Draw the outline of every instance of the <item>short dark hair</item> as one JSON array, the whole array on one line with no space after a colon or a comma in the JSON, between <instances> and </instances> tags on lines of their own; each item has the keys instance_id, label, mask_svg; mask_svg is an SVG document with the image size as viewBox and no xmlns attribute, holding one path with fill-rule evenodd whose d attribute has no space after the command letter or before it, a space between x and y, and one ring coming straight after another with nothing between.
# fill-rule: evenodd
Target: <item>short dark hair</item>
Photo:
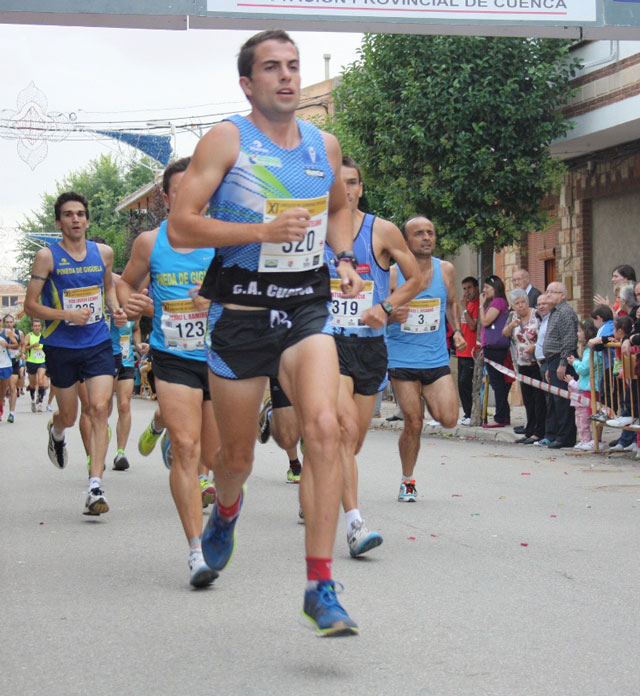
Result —
<instances>
[{"instance_id":1,"label":"short dark hair","mask_svg":"<svg viewBox=\"0 0 640 696\"><path fill-rule=\"evenodd\" d=\"M81 203L84 206L87 220L89 220L89 205L87 199L81 194L72 191L60 194L54 204L55 220L59 221L60 219L61 207L66 203L72 201Z\"/></svg>"},{"instance_id":2,"label":"short dark hair","mask_svg":"<svg viewBox=\"0 0 640 696\"><path fill-rule=\"evenodd\" d=\"M612 272L617 272L621 275L627 280L631 281L636 282L636 274L634 269L631 265L623 264L615 267Z\"/></svg>"},{"instance_id":3,"label":"short dark hair","mask_svg":"<svg viewBox=\"0 0 640 696\"><path fill-rule=\"evenodd\" d=\"M595 307L589 316L593 319L600 318L605 322L613 320L613 314L612 310L608 305L600 304Z\"/></svg>"},{"instance_id":4,"label":"short dark hair","mask_svg":"<svg viewBox=\"0 0 640 696\"><path fill-rule=\"evenodd\" d=\"M597 329L592 318L585 318L580 324L585 336L586 341L588 341L592 338L595 338L597 334Z\"/></svg>"},{"instance_id":5,"label":"short dark hair","mask_svg":"<svg viewBox=\"0 0 640 696\"><path fill-rule=\"evenodd\" d=\"M283 30L279 29L277 30L265 30L251 37L244 43L239 52L237 61L239 76L244 77L251 78L255 55L255 50L258 45L269 40L273 40L291 43L297 50L297 46L288 33Z\"/></svg>"},{"instance_id":6,"label":"short dark hair","mask_svg":"<svg viewBox=\"0 0 640 696\"><path fill-rule=\"evenodd\" d=\"M614 322L614 328L618 329L623 331L625 335L630 335L633 325L633 321L629 315L624 315L616 318Z\"/></svg>"},{"instance_id":7,"label":"short dark hair","mask_svg":"<svg viewBox=\"0 0 640 696\"><path fill-rule=\"evenodd\" d=\"M2 319L3 319L3 323L6 319L10 318L14 319L15 322L15 320L12 314L8 313L9 314L4 315Z\"/></svg>"},{"instance_id":8,"label":"short dark hair","mask_svg":"<svg viewBox=\"0 0 640 696\"><path fill-rule=\"evenodd\" d=\"M506 300L505 288L504 283L500 277L496 275L491 275L484 279L484 283L490 285L494 289L494 293L495 297L500 297Z\"/></svg>"},{"instance_id":9,"label":"short dark hair","mask_svg":"<svg viewBox=\"0 0 640 696\"><path fill-rule=\"evenodd\" d=\"M461 283L463 285L467 283L471 283L475 286L473 287L478 287L478 282L477 278L470 276L468 276L462 280Z\"/></svg>"},{"instance_id":10,"label":"short dark hair","mask_svg":"<svg viewBox=\"0 0 640 696\"><path fill-rule=\"evenodd\" d=\"M359 183L362 183L362 178L361 171L359 166L354 159L347 155L343 155L342 160L342 166L355 169L358 174Z\"/></svg>"},{"instance_id":11,"label":"short dark hair","mask_svg":"<svg viewBox=\"0 0 640 696\"><path fill-rule=\"evenodd\" d=\"M192 157L184 157L173 162L166 168L163 175L162 186L163 192L168 196L172 176L177 173L182 173L188 168L191 158Z\"/></svg>"}]
</instances>

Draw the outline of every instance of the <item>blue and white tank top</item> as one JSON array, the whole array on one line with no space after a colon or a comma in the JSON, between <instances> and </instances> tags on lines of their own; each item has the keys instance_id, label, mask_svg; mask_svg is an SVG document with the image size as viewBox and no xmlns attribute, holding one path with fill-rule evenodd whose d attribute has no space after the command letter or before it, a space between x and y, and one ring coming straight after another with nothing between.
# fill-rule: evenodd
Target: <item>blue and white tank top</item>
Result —
<instances>
[{"instance_id":1,"label":"blue and white tank top","mask_svg":"<svg viewBox=\"0 0 640 696\"><path fill-rule=\"evenodd\" d=\"M390 368L401 367L419 369L428 369L449 365L449 353L447 347L445 318L447 290L442 274L441 261L432 257L433 269L433 277L429 287L419 293L409 304L409 316L406 323L400 324L396 322L388 326L387 341ZM400 269L397 265L397 288L406 281Z\"/></svg>"},{"instance_id":2,"label":"blue and white tank top","mask_svg":"<svg viewBox=\"0 0 640 696\"><path fill-rule=\"evenodd\" d=\"M169 353L180 357L202 361L206 360L204 347L208 310L199 311L194 308L192 297L187 293L195 287L197 282L202 282L215 253L213 248L201 248L185 253L176 252L171 246L167 236L167 221L163 221L159 228L150 260L151 286L150 291L154 304L154 313L149 344L155 350Z\"/></svg>"},{"instance_id":3,"label":"blue and white tank top","mask_svg":"<svg viewBox=\"0 0 640 696\"><path fill-rule=\"evenodd\" d=\"M324 264L324 242L328 212L328 195L334 180L333 171L327 157L321 132L313 125L301 120L296 120L302 140L297 147L289 150L279 147L245 117L237 115L228 119L237 127L240 135L240 151L236 162L209 201L211 218L238 223L259 223L268 222L290 207L305 207L311 214L311 225L305 239L297 243L260 244L256 243L219 248L214 265L212 290L206 295L215 301L274 308L292 307L318 298L329 299L328 271Z\"/></svg>"},{"instance_id":4,"label":"blue and white tank top","mask_svg":"<svg viewBox=\"0 0 640 696\"><path fill-rule=\"evenodd\" d=\"M131 367L135 366L135 356L133 348L133 329L136 323L132 321L128 321L124 327L117 327L111 319L110 326L110 335L112 343L112 351L114 356L122 355L122 366Z\"/></svg>"},{"instance_id":5,"label":"blue and white tank top","mask_svg":"<svg viewBox=\"0 0 640 696\"><path fill-rule=\"evenodd\" d=\"M374 329L362 323L361 318L363 312L389 297L389 271L382 268L378 263L373 250L373 226L376 216L366 213L352 247L358 263L357 271L365 283L364 291L354 298L344 298L340 290L339 278L336 271L334 252L327 243L325 253L325 259L331 275L331 310L334 335L369 337L384 335L386 328Z\"/></svg>"},{"instance_id":6,"label":"blue and white tank top","mask_svg":"<svg viewBox=\"0 0 640 696\"><path fill-rule=\"evenodd\" d=\"M89 308L91 312L88 323L84 325L75 325L59 320L45 320L45 327L42 332L42 341L46 345L79 349L95 346L109 340L109 332L104 315L104 280L105 266L96 242L86 241L86 258L77 262L62 246L60 242L55 242L49 246L53 259L53 270L44 285L42 295L43 304L52 308L70 310L81 308Z\"/></svg>"}]
</instances>

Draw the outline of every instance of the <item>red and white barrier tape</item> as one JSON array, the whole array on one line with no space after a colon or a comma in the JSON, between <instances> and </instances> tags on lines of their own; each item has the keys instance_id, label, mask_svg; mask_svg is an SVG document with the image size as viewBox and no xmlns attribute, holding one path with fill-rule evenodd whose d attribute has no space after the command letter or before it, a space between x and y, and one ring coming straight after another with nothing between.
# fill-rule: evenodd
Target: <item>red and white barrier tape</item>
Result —
<instances>
[{"instance_id":1,"label":"red and white barrier tape","mask_svg":"<svg viewBox=\"0 0 640 696\"><path fill-rule=\"evenodd\" d=\"M485 362L492 365L495 369L511 378L550 393L579 403L585 406L591 406L591 400L581 394L562 389L544 382L515 372L504 366L484 357ZM605 410L611 414L610 408L596 401L596 406L597 410Z\"/></svg>"}]
</instances>

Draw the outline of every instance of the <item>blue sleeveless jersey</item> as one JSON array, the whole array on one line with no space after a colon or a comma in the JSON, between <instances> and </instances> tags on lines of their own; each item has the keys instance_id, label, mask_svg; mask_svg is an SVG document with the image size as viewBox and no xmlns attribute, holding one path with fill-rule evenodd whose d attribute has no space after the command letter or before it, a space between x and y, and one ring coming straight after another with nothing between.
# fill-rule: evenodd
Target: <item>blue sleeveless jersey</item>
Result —
<instances>
[{"instance_id":1,"label":"blue sleeveless jersey","mask_svg":"<svg viewBox=\"0 0 640 696\"><path fill-rule=\"evenodd\" d=\"M104 279L105 267L96 242L86 241L86 257L81 261L77 261L57 242L49 246L53 259L53 270L44 285L42 293L42 301L44 305L58 309L70 309L80 307L88 307L91 311L90 323L81 326L69 324L61 320L45 321L45 327L42 332L42 341L46 345L79 349L95 346L109 340L109 331L104 316Z\"/></svg>"},{"instance_id":2,"label":"blue sleeveless jersey","mask_svg":"<svg viewBox=\"0 0 640 696\"><path fill-rule=\"evenodd\" d=\"M112 343L112 351L114 356L118 355L122 355L122 365L126 367L131 367L135 366L135 356L133 348L133 329L136 323L128 320L124 327L117 327L111 319L110 326L110 335Z\"/></svg>"},{"instance_id":3,"label":"blue sleeveless jersey","mask_svg":"<svg viewBox=\"0 0 640 696\"><path fill-rule=\"evenodd\" d=\"M366 213L352 247L358 263L357 271L363 281L373 281L372 307L389 297L389 271L380 267L375 257L373 249L373 225L376 216ZM385 335L385 328L375 329L362 324L356 327L337 326L333 325L334 335L369 337ZM333 251L327 243L325 251L325 262L328 266L332 279L338 279ZM332 304L337 302L339 305L340 300L333 300Z\"/></svg>"},{"instance_id":4,"label":"blue sleeveless jersey","mask_svg":"<svg viewBox=\"0 0 640 696\"><path fill-rule=\"evenodd\" d=\"M207 311L198 312L193 308L189 291L195 287L196 282L202 282L215 253L213 248L200 248L187 253L179 253L172 248L167 237L167 220L160 225L150 260L151 285L150 290L154 304L154 313L149 344L154 349L184 358L205 361L204 343L206 331L206 321Z\"/></svg>"},{"instance_id":5,"label":"blue sleeveless jersey","mask_svg":"<svg viewBox=\"0 0 640 696\"><path fill-rule=\"evenodd\" d=\"M212 218L237 223L262 223L269 212L267 201L282 199L309 199L327 196L334 181L333 171L327 157L321 132L313 125L297 119L301 142L296 148L289 150L280 148L246 118L236 114L228 119L237 127L240 135L240 151L237 160L211 198L209 211ZM221 247L216 257L213 290L208 296L217 302L229 302L251 306L286 308L320 298L329 299L328 271L325 266L312 270L259 272L260 243Z\"/></svg>"},{"instance_id":6,"label":"blue sleeveless jersey","mask_svg":"<svg viewBox=\"0 0 640 696\"><path fill-rule=\"evenodd\" d=\"M401 325L396 322L388 326L387 341L390 368L400 367L404 368L425 369L440 367L449 365L449 353L447 347L445 318L447 291L442 275L440 259L432 258L433 266L433 276L429 288L420 292L414 299L419 300L439 300L439 318L437 330L429 331L422 333L413 333L401 330ZM401 286L405 281L400 269L397 266L397 287Z\"/></svg>"}]
</instances>

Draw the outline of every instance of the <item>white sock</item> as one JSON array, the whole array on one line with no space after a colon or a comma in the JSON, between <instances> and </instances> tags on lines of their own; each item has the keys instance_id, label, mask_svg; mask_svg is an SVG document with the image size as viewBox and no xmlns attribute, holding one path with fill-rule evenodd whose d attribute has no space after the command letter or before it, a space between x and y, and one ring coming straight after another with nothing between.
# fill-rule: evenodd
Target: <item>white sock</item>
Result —
<instances>
[{"instance_id":1,"label":"white sock","mask_svg":"<svg viewBox=\"0 0 640 696\"><path fill-rule=\"evenodd\" d=\"M55 426L52 426L51 430L53 439L58 442L60 442L64 441L64 429L61 434L56 431Z\"/></svg>"},{"instance_id":2,"label":"white sock","mask_svg":"<svg viewBox=\"0 0 640 696\"><path fill-rule=\"evenodd\" d=\"M99 477L90 477L89 482L89 491L93 490L95 488L101 488L101 478Z\"/></svg>"},{"instance_id":3,"label":"white sock","mask_svg":"<svg viewBox=\"0 0 640 696\"><path fill-rule=\"evenodd\" d=\"M360 513L358 509L353 509L345 512L345 518L347 530L348 534L350 532L353 522L360 521L361 523L362 519Z\"/></svg>"}]
</instances>

